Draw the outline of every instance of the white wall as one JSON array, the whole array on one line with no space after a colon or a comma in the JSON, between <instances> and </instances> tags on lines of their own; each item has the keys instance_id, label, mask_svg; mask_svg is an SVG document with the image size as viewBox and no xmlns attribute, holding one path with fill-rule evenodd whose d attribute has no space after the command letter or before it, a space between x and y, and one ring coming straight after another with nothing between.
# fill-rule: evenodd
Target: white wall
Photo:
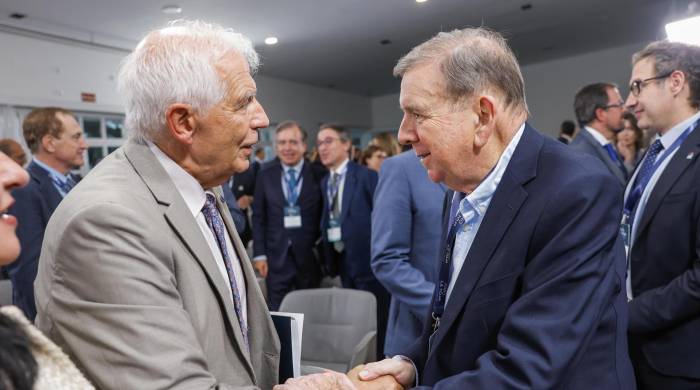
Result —
<instances>
[{"instance_id":1,"label":"white wall","mask_svg":"<svg viewBox=\"0 0 700 390\"><path fill-rule=\"evenodd\" d=\"M0 62L0 105L19 106L39 106L56 105L79 111L87 111L111 113L123 113L122 102L116 91L116 77L120 61L127 54L116 51L44 40L0 32L0 46L3 50L3 58ZM278 122L288 119L297 120L314 135L319 123L330 121L343 123L355 128L366 129L372 126L370 98L273 78L260 75L256 77L259 91L258 96L272 122ZM85 103L80 100L80 92L96 93L96 103ZM0 133L11 133L0 128Z\"/></svg>"},{"instance_id":2,"label":"white wall","mask_svg":"<svg viewBox=\"0 0 700 390\"><path fill-rule=\"evenodd\" d=\"M566 119L575 120L573 109L573 102L576 91L586 84L602 81L614 82L619 86L623 99L627 97L632 54L643 47L645 43L639 43L529 65L522 67L528 105L531 113L529 122L541 131L554 136L558 133L561 122ZM398 93L372 98L373 128L398 129L402 115L398 107L399 97Z\"/></svg>"}]
</instances>

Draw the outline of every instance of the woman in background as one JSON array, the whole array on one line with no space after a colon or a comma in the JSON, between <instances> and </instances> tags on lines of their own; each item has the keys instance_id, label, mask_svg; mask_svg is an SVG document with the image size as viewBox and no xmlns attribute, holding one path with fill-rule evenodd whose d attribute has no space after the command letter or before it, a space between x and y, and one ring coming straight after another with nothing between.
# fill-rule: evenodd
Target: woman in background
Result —
<instances>
[{"instance_id":1,"label":"woman in background","mask_svg":"<svg viewBox=\"0 0 700 390\"><path fill-rule=\"evenodd\" d=\"M29 322L19 309L13 306L0 307L0 389L16 390L73 389L94 389L64 353ZM29 178L27 172L5 154L0 151L0 266L11 263L20 255L20 244L15 232L18 222L15 217L6 212L14 201L9 190L24 186Z\"/></svg>"},{"instance_id":2,"label":"woman in background","mask_svg":"<svg viewBox=\"0 0 700 390\"><path fill-rule=\"evenodd\" d=\"M401 146L398 142L397 138L392 132L386 132L375 135L369 143L369 145L374 145L378 146L383 149L386 153L388 158L398 154L402 152Z\"/></svg>"},{"instance_id":3,"label":"woman in background","mask_svg":"<svg viewBox=\"0 0 700 390\"><path fill-rule=\"evenodd\" d=\"M637 125L636 117L630 113L624 113L623 118L624 126L623 130L617 133L617 142L616 147L618 151L622 156L624 160L624 164L628 172L632 172L640 160L644 153L643 145L644 135L642 131Z\"/></svg>"},{"instance_id":4,"label":"woman in background","mask_svg":"<svg viewBox=\"0 0 700 390\"><path fill-rule=\"evenodd\" d=\"M379 172L381 166L383 162L387 157L387 153L380 147L376 145L369 145L362 154L360 161L362 165L366 166L370 169Z\"/></svg>"}]
</instances>

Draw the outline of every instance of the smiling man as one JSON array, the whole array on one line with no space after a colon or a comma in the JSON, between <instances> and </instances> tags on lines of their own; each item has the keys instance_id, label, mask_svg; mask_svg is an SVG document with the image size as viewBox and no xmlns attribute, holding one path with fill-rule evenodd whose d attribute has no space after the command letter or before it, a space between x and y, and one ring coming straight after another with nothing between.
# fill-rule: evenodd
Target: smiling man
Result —
<instances>
[{"instance_id":1,"label":"smiling man","mask_svg":"<svg viewBox=\"0 0 700 390\"><path fill-rule=\"evenodd\" d=\"M147 35L124 61L119 74L119 86L126 103L126 124L134 135L126 145L103 160L59 206L47 227L36 285L37 326L60 345L98 388L141 389L167 388L172 389L268 389L278 380L279 342L247 256L222 197L220 185L234 173L247 169L252 146L257 142L257 129L269 126L268 118L256 98L256 85L252 77L259 60L247 37L207 23L181 21Z\"/></svg>"}]
</instances>

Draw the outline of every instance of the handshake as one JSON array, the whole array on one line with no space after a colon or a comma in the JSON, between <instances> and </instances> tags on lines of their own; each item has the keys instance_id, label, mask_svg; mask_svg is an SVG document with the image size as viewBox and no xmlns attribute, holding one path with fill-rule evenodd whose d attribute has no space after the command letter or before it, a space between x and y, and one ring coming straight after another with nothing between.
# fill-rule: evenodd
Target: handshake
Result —
<instances>
[{"instance_id":1,"label":"handshake","mask_svg":"<svg viewBox=\"0 0 700 390\"><path fill-rule=\"evenodd\" d=\"M408 361L396 359L385 359L381 361L357 366L346 374L331 371L288 379L285 384L275 386L273 390L374 390L402 390L413 386L415 379L415 373L413 365Z\"/></svg>"}]
</instances>

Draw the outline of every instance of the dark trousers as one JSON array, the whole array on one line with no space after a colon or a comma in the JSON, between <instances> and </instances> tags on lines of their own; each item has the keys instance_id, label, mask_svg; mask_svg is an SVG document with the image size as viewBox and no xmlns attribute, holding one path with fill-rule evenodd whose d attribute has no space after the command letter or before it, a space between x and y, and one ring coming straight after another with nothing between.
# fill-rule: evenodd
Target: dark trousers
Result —
<instances>
[{"instance_id":1,"label":"dark trousers","mask_svg":"<svg viewBox=\"0 0 700 390\"><path fill-rule=\"evenodd\" d=\"M630 357L633 364L638 390L696 390L700 389L700 380L691 378L677 377L665 375L652 368L644 354L641 348L640 342L630 335L629 340Z\"/></svg>"},{"instance_id":2,"label":"dark trousers","mask_svg":"<svg viewBox=\"0 0 700 390\"><path fill-rule=\"evenodd\" d=\"M268 306L271 311L277 311L284 297L288 293L293 290L302 289L315 288L319 287L321 277L319 267L314 259L296 259L290 245L287 250L287 254L281 270L269 270L266 280L268 295Z\"/></svg>"}]
</instances>

